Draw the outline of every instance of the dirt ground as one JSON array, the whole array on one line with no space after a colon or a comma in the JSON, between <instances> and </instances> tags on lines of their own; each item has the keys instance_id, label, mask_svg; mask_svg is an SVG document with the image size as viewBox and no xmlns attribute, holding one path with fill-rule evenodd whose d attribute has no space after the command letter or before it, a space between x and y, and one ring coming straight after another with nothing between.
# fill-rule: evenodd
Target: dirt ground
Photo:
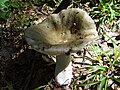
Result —
<instances>
[{"instance_id":1,"label":"dirt ground","mask_svg":"<svg viewBox=\"0 0 120 90\"><path fill-rule=\"evenodd\" d=\"M37 87L43 85L47 84L47 82L49 82L53 77L54 79L54 69L55 65L46 65L50 63L46 63L42 58L42 55L41 54L36 52L32 50L27 50L23 53L20 56L14 60L14 62L9 62L6 69L5 76L5 80L9 81L13 83L14 90L32 90Z\"/></svg>"}]
</instances>

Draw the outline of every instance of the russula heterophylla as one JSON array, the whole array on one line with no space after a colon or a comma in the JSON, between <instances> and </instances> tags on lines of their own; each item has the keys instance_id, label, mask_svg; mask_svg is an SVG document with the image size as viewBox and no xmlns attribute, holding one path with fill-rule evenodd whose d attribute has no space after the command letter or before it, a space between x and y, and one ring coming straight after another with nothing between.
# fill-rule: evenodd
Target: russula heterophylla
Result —
<instances>
[{"instance_id":1,"label":"russula heterophylla","mask_svg":"<svg viewBox=\"0 0 120 90\"><path fill-rule=\"evenodd\" d=\"M70 54L78 52L80 49L84 48L87 43L95 39L98 35L97 33L95 24L91 17L87 14L84 10L76 8L71 8L73 9L69 9L63 10L57 14L52 14L49 16L42 22L36 25L34 25L25 30L25 38L29 45L31 45L32 48L39 52L50 55L56 55L56 62L55 77L56 81L61 85L63 85L70 84L72 76L72 65Z\"/></svg>"}]
</instances>

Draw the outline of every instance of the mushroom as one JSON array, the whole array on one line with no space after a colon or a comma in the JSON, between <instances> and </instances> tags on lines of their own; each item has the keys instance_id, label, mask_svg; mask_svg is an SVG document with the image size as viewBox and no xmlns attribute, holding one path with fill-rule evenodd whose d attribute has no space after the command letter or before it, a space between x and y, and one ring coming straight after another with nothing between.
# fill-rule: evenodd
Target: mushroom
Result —
<instances>
[{"instance_id":1,"label":"mushroom","mask_svg":"<svg viewBox=\"0 0 120 90\"><path fill-rule=\"evenodd\" d=\"M98 35L95 24L91 17L83 10L78 8L70 8L72 9L67 9L63 10L57 14L52 14L49 16L42 22L36 25L34 25L25 30L25 38L29 45L35 50L42 53L50 55L55 55L56 57L56 62L55 75L55 79L58 83L60 85L68 85L71 83L72 73L72 68L71 53L76 53L85 46L89 42L95 39Z\"/></svg>"}]
</instances>

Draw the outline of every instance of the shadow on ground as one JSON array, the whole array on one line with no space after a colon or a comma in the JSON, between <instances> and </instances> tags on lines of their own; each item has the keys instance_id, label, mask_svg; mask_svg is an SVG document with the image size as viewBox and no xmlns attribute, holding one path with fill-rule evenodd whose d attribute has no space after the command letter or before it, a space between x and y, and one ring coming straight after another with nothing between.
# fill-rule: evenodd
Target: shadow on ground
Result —
<instances>
[{"instance_id":1,"label":"shadow on ground","mask_svg":"<svg viewBox=\"0 0 120 90\"><path fill-rule=\"evenodd\" d=\"M53 78L54 78L55 64L49 65L49 63L43 60L42 56L43 55L33 50L27 49L16 58L8 63L7 66L5 73L5 80L10 83L12 84L14 90L34 90L34 88L35 88L42 85L48 84L49 81Z\"/></svg>"}]
</instances>

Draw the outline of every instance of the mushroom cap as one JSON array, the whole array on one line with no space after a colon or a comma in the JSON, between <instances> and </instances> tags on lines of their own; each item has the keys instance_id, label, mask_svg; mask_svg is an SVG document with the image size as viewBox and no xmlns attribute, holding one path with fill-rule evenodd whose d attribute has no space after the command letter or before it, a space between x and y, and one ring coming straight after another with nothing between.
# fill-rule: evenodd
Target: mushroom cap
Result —
<instances>
[{"instance_id":1,"label":"mushroom cap","mask_svg":"<svg viewBox=\"0 0 120 90\"><path fill-rule=\"evenodd\" d=\"M37 50L38 51L46 54L55 55L62 54L60 53L76 52L80 50L82 48L92 40L94 40L98 35L95 24L91 17L83 10L78 8L71 8L73 9L69 9L63 10L57 14L52 14L49 16L42 22L36 25L34 25L30 27L26 30L25 31L25 38L29 45L31 45L33 49Z\"/></svg>"}]
</instances>

